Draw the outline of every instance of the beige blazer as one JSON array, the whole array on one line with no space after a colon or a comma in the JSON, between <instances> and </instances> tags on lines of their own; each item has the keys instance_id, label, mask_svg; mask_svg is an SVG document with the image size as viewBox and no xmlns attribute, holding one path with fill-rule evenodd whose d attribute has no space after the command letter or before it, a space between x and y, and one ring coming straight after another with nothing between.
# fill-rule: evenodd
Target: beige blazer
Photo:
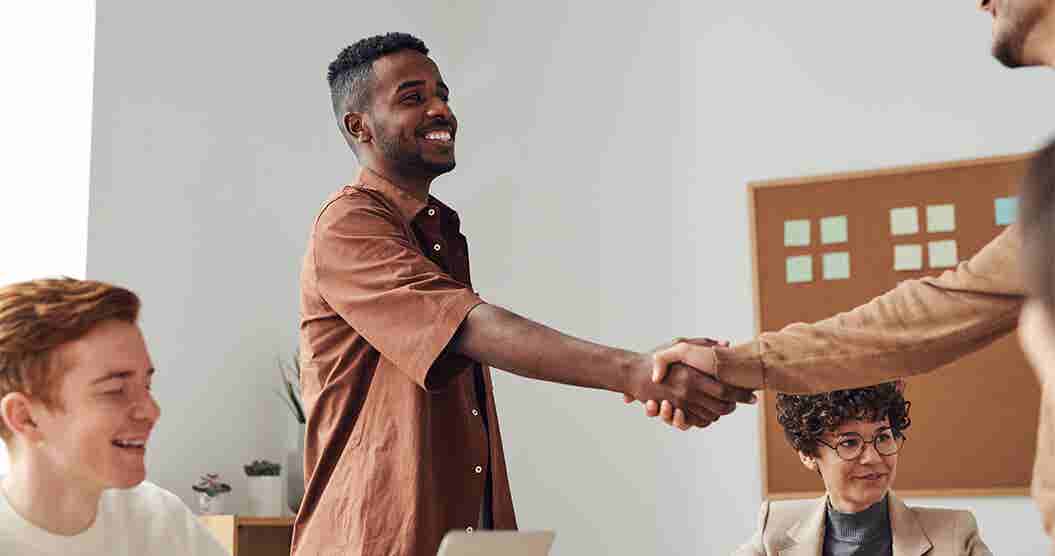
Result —
<instances>
[{"instance_id":1,"label":"beige blazer","mask_svg":"<svg viewBox=\"0 0 1055 556\"><path fill-rule=\"evenodd\" d=\"M889 502L894 556L992 556L991 552L979 536L976 522L971 512L951 509L909 508L891 492ZM750 541L735 552L733 556L821 556L824 542L827 495L818 499L774 502L764 501L760 511L758 529Z\"/></svg>"}]
</instances>

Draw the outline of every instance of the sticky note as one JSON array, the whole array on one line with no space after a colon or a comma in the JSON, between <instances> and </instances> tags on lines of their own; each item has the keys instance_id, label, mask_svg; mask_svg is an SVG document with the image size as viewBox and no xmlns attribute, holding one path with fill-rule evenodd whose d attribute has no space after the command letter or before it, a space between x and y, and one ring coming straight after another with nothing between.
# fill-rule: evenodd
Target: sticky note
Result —
<instances>
[{"instance_id":1,"label":"sticky note","mask_svg":"<svg viewBox=\"0 0 1055 556\"><path fill-rule=\"evenodd\" d=\"M927 231L931 233L946 232L950 232L955 231L956 227L955 220L955 206L951 204L943 205L929 205L927 208Z\"/></svg>"},{"instance_id":2,"label":"sticky note","mask_svg":"<svg viewBox=\"0 0 1055 556\"><path fill-rule=\"evenodd\" d=\"M917 244L908 244L904 245L895 245L894 268L896 271L919 270L923 269L923 263L922 246Z\"/></svg>"},{"instance_id":3,"label":"sticky note","mask_svg":"<svg viewBox=\"0 0 1055 556\"><path fill-rule=\"evenodd\" d=\"M812 271L812 256L799 256L787 257L786 262L786 269L787 283L799 283L810 282L813 280Z\"/></svg>"},{"instance_id":4,"label":"sticky note","mask_svg":"<svg viewBox=\"0 0 1055 556\"><path fill-rule=\"evenodd\" d=\"M834 216L820 219L821 239L821 244L831 244L847 242L848 237L847 226L847 216Z\"/></svg>"},{"instance_id":5,"label":"sticky note","mask_svg":"<svg viewBox=\"0 0 1055 556\"><path fill-rule=\"evenodd\" d=\"M928 242L929 262L931 268L948 268L955 267L958 263L956 240L946 240L942 241Z\"/></svg>"},{"instance_id":6,"label":"sticky note","mask_svg":"<svg viewBox=\"0 0 1055 556\"><path fill-rule=\"evenodd\" d=\"M784 246L806 246L810 245L810 220L790 220L784 222Z\"/></svg>"},{"instance_id":7,"label":"sticky note","mask_svg":"<svg viewBox=\"0 0 1055 556\"><path fill-rule=\"evenodd\" d=\"M834 253L827 253L823 255L823 276L824 280L838 280L850 278L850 257L848 252L836 252Z\"/></svg>"},{"instance_id":8,"label":"sticky note","mask_svg":"<svg viewBox=\"0 0 1055 556\"><path fill-rule=\"evenodd\" d=\"M995 206L996 224L999 226L1007 226L1013 223L1017 220L1018 202L1018 197L1006 197L995 199Z\"/></svg>"},{"instance_id":9,"label":"sticky note","mask_svg":"<svg viewBox=\"0 0 1055 556\"><path fill-rule=\"evenodd\" d=\"M915 207L905 207L903 208L890 209L891 231L892 235L909 235L919 233L919 228L918 209Z\"/></svg>"}]
</instances>

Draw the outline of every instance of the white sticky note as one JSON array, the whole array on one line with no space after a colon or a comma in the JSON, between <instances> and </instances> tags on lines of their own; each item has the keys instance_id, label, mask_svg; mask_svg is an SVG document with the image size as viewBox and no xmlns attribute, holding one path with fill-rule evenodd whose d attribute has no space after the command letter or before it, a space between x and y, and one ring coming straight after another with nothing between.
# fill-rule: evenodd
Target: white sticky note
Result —
<instances>
[{"instance_id":1,"label":"white sticky note","mask_svg":"<svg viewBox=\"0 0 1055 556\"><path fill-rule=\"evenodd\" d=\"M838 280L850 278L850 257L848 252L835 252L833 253L827 253L823 255L823 276L824 280Z\"/></svg>"},{"instance_id":2,"label":"white sticky note","mask_svg":"<svg viewBox=\"0 0 1055 556\"><path fill-rule=\"evenodd\" d=\"M958 263L956 240L945 240L941 241L928 242L929 263L931 268L950 268L955 267Z\"/></svg>"},{"instance_id":3,"label":"white sticky note","mask_svg":"<svg viewBox=\"0 0 1055 556\"><path fill-rule=\"evenodd\" d=\"M790 220L784 222L784 246L806 246L810 245L810 220Z\"/></svg>"},{"instance_id":4,"label":"white sticky note","mask_svg":"<svg viewBox=\"0 0 1055 556\"><path fill-rule=\"evenodd\" d=\"M943 205L929 205L927 208L927 229L928 233L947 232L955 231L956 227L955 220L955 206L951 204Z\"/></svg>"},{"instance_id":5,"label":"white sticky note","mask_svg":"<svg viewBox=\"0 0 1055 556\"><path fill-rule=\"evenodd\" d=\"M922 246L917 244L908 244L904 245L895 245L894 268L897 271L920 270L923 268L923 257Z\"/></svg>"},{"instance_id":6,"label":"white sticky note","mask_svg":"<svg viewBox=\"0 0 1055 556\"><path fill-rule=\"evenodd\" d=\"M848 239L848 224L846 216L836 216L832 217L825 217L820 220L821 238L821 243L826 244L845 243Z\"/></svg>"},{"instance_id":7,"label":"white sticky note","mask_svg":"<svg viewBox=\"0 0 1055 556\"><path fill-rule=\"evenodd\" d=\"M813 280L812 271L812 256L799 256L787 257L786 262L786 269L787 283L799 283L810 282Z\"/></svg>"},{"instance_id":8,"label":"white sticky note","mask_svg":"<svg viewBox=\"0 0 1055 556\"><path fill-rule=\"evenodd\" d=\"M891 230L892 235L909 235L919 233L919 226L918 209L915 207L903 207L890 210Z\"/></svg>"}]
</instances>

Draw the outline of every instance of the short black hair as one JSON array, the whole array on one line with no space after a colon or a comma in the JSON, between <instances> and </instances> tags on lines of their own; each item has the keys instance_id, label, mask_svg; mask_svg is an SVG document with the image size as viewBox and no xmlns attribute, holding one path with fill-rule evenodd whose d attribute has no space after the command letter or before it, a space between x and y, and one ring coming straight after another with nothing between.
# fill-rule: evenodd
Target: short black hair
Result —
<instances>
[{"instance_id":1,"label":"short black hair","mask_svg":"<svg viewBox=\"0 0 1055 556\"><path fill-rule=\"evenodd\" d=\"M363 111L370 102L370 84L373 77L372 63L383 56L403 50L413 50L427 56L429 50L421 39L405 33L391 32L386 34L368 37L360 40L342 50L334 61L329 64L327 78L330 88L334 111L338 118L343 116L346 105L357 111Z\"/></svg>"},{"instance_id":2,"label":"short black hair","mask_svg":"<svg viewBox=\"0 0 1055 556\"><path fill-rule=\"evenodd\" d=\"M1036 154L1031 161L1025 176L1021 183L1022 208L1021 213L1021 229L1023 245L1023 262L1025 281L1030 295L1042 302L1051 316L1055 318L1055 140L1049 140Z\"/></svg>"},{"instance_id":3,"label":"short black hair","mask_svg":"<svg viewBox=\"0 0 1055 556\"><path fill-rule=\"evenodd\" d=\"M896 382L889 382L867 387L807 395L795 395L778 393L776 403L777 419L784 430L786 438L795 450L813 456L818 456L818 442L826 432L833 432L847 421L856 420L878 422L889 418L889 425L897 437L912 424L909 415L910 402L906 401Z\"/></svg>"}]
</instances>

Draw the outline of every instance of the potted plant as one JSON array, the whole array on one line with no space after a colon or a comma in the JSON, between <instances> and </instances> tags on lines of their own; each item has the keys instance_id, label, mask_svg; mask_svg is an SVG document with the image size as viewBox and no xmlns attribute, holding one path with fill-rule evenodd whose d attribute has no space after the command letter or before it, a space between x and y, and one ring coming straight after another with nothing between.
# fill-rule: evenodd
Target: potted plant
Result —
<instances>
[{"instance_id":1,"label":"potted plant","mask_svg":"<svg viewBox=\"0 0 1055 556\"><path fill-rule=\"evenodd\" d=\"M258 516L274 517L284 515L284 491L281 479L281 465L267 460L256 460L251 463L243 466L247 477L249 509L249 515Z\"/></svg>"},{"instance_id":2,"label":"potted plant","mask_svg":"<svg viewBox=\"0 0 1055 556\"><path fill-rule=\"evenodd\" d=\"M229 484L222 482L219 475L215 473L208 473L200 477L200 480L192 486L192 490L199 493L199 511L204 515L214 515L223 513L224 499L224 495L232 490Z\"/></svg>"},{"instance_id":3,"label":"potted plant","mask_svg":"<svg viewBox=\"0 0 1055 556\"><path fill-rule=\"evenodd\" d=\"M294 429L292 433L296 439L296 449L288 452L286 461L287 499L290 509L294 514L298 511L304 492L304 481L303 467L305 428L306 417L303 407L300 386L300 369L299 352L295 352L293 357L289 360L278 359L277 365L282 383L281 390L276 393L289 411L294 421Z\"/></svg>"}]
</instances>

